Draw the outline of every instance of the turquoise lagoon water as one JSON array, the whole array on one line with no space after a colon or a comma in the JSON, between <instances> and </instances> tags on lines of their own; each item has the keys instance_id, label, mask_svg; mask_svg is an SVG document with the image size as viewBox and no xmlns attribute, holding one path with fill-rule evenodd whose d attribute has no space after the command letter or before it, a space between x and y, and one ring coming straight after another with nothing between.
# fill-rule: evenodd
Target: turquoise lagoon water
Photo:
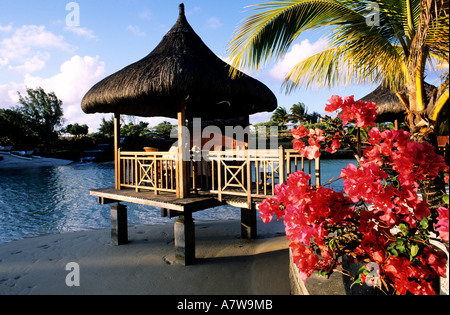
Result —
<instances>
[{"instance_id":1,"label":"turquoise lagoon water","mask_svg":"<svg viewBox=\"0 0 450 315\"><path fill-rule=\"evenodd\" d=\"M112 163L92 164L17 170L0 170L0 243L42 235L84 230L110 228L109 206L98 204L96 198L89 195L89 189L109 187L114 186L114 167ZM129 225L153 224L173 223L173 219L160 217L160 209L151 207L132 204L126 204L128 208ZM196 222L212 220L240 219L240 210L232 207L222 206L193 214ZM326 184L331 178L339 176L340 170L350 163L355 163L354 160L322 160L321 168L322 178L322 184ZM342 190L342 180L330 185L337 190Z\"/></svg>"}]
</instances>

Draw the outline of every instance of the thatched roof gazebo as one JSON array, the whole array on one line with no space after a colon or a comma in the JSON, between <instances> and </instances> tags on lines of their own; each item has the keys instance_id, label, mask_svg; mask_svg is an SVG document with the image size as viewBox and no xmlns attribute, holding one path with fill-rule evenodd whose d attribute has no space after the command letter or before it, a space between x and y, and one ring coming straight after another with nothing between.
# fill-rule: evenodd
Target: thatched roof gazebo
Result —
<instances>
[{"instance_id":1,"label":"thatched roof gazebo","mask_svg":"<svg viewBox=\"0 0 450 315\"><path fill-rule=\"evenodd\" d=\"M384 122L389 121L394 122L394 120L403 121L405 117L406 110L404 106L401 102L396 94L389 89L384 87L380 85L372 92L365 96L360 100L365 101L375 102L378 106L377 115L378 113L377 122Z\"/></svg>"},{"instance_id":2,"label":"thatched roof gazebo","mask_svg":"<svg viewBox=\"0 0 450 315\"><path fill-rule=\"evenodd\" d=\"M405 120L406 114L406 109L404 103L403 105L396 93L389 89L380 85L372 92L360 99L363 101L368 101L376 103L378 107L377 113L378 115L376 122L401 122ZM435 91L435 86L425 83L425 88L428 98Z\"/></svg>"},{"instance_id":3,"label":"thatched roof gazebo","mask_svg":"<svg viewBox=\"0 0 450 315\"><path fill-rule=\"evenodd\" d=\"M181 4L179 17L176 23L152 52L141 60L130 65L93 86L83 99L82 108L85 113L111 113L124 114L148 117L159 116L177 118L177 114L180 110L180 103L184 102L186 107L186 118L199 117L207 119L236 117L236 115L247 115L265 111L273 111L277 106L277 101L273 93L262 83L244 74L234 79L229 78L230 66L214 54L203 42L186 20L183 3Z\"/></svg>"},{"instance_id":4,"label":"thatched roof gazebo","mask_svg":"<svg viewBox=\"0 0 450 315\"><path fill-rule=\"evenodd\" d=\"M230 66L214 54L203 42L186 20L184 6L180 3L178 20L158 45L149 55L102 80L91 88L83 98L81 106L84 113L115 113L116 189L120 189L120 156L120 114L148 117L160 116L178 119L178 154L186 162L186 139L184 128L179 128L186 126L186 119L200 118L214 122L215 119L235 120L249 124L249 115L260 112L276 110L277 106L276 97L264 84L242 73L235 78L230 77ZM178 183L182 184L176 195L183 198L189 195L187 166L180 163Z\"/></svg>"}]
</instances>

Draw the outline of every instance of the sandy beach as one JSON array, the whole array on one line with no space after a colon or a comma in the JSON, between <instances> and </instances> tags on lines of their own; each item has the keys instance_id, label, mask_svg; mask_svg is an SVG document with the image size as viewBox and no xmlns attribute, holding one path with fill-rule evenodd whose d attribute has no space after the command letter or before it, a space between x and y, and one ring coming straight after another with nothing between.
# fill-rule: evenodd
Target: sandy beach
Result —
<instances>
[{"instance_id":1,"label":"sandy beach","mask_svg":"<svg viewBox=\"0 0 450 315\"><path fill-rule=\"evenodd\" d=\"M129 226L129 244L117 247L112 245L110 239L110 230L85 231L39 237L17 241L0 245L0 295L30 295L53 294L61 295L86 294L208 295L284 295L290 293L289 278L289 263L288 242L282 234L285 229L281 221L268 224L258 223L258 240L240 240L240 220L196 223L196 264L188 266L182 266L174 263L173 225ZM66 270L67 264L73 262L78 263L80 286L67 286L66 278L73 269Z\"/></svg>"},{"instance_id":2,"label":"sandy beach","mask_svg":"<svg viewBox=\"0 0 450 315\"><path fill-rule=\"evenodd\" d=\"M40 157L38 158L34 157L31 159L25 159L13 156L6 152L0 152L0 157L4 158L0 162L0 170L5 169L18 169L29 168L42 167L55 166L68 165L74 161L49 158Z\"/></svg>"},{"instance_id":3,"label":"sandy beach","mask_svg":"<svg viewBox=\"0 0 450 315\"><path fill-rule=\"evenodd\" d=\"M90 295L95 294L200 295L263 295L268 294L285 295L290 293L288 242L284 235L284 225L280 222L265 224L258 222L258 240L244 240L240 238L241 228L239 220L196 222L196 261L194 265L184 266L175 263L174 236L174 224L138 226L128 226L130 244L115 247L111 242L110 229L74 232L44 236L0 244L0 295ZM10 170L34 167L67 165L73 161L44 158L28 160L17 158L5 153L1 153L0 170ZM66 267L70 263L76 263L79 267L80 286L67 286L66 279L72 269Z\"/></svg>"}]
</instances>

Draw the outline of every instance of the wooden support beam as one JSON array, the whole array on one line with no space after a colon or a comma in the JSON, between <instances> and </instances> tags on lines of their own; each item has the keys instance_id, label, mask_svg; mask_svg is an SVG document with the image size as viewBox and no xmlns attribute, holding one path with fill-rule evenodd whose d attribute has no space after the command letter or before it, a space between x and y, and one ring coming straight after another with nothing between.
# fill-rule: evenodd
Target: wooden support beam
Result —
<instances>
[{"instance_id":1,"label":"wooden support beam","mask_svg":"<svg viewBox=\"0 0 450 315\"><path fill-rule=\"evenodd\" d=\"M249 141L250 133L244 133L244 148L245 150L249 149ZM244 122L244 126L242 127L246 128L250 126L250 116L247 108L247 111L245 115L244 116L245 121Z\"/></svg>"},{"instance_id":2,"label":"wooden support beam","mask_svg":"<svg viewBox=\"0 0 450 315\"><path fill-rule=\"evenodd\" d=\"M161 217L170 217L168 218L178 217L184 215L184 212L180 211L172 210L165 208L161 208Z\"/></svg>"},{"instance_id":3,"label":"wooden support beam","mask_svg":"<svg viewBox=\"0 0 450 315\"><path fill-rule=\"evenodd\" d=\"M175 248L175 256L176 262L185 265L192 265L195 261L195 226L194 221L192 217L192 213L186 213L175 220L174 228Z\"/></svg>"},{"instance_id":4,"label":"wooden support beam","mask_svg":"<svg viewBox=\"0 0 450 315\"><path fill-rule=\"evenodd\" d=\"M189 180L190 179L189 172L189 149L187 145L188 138L186 134L186 104L184 100L180 100L180 107L179 111L177 115L178 119L178 149L177 170L178 174L177 181L177 198L185 198L189 196L189 187L190 189Z\"/></svg>"},{"instance_id":5,"label":"wooden support beam","mask_svg":"<svg viewBox=\"0 0 450 315\"><path fill-rule=\"evenodd\" d=\"M279 184L283 184L286 182L285 173L285 151L282 145L279 148L278 154L279 152ZM288 160L288 164L290 164L289 158ZM290 170L290 166L288 166L289 168Z\"/></svg>"},{"instance_id":6,"label":"wooden support beam","mask_svg":"<svg viewBox=\"0 0 450 315\"><path fill-rule=\"evenodd\" d=\"M359 159L362 155L361 140L361 128L358 127L357 130L357 152Z\"/></svg>"},{"instance_id":7,"label":"wooden support beam","mask_svg":"<svg viewBox=\"0 0 450 315\"><path fill-rule=\"evenodd\" d=\"M248 152L247 151L246 162L246 170L247 180L246 178L247 184L247 203L249 208L251 208L252 200L251 194L252 192L251 170L251 165L250 156Z\"/></svg>"},{"instance_id":8,"label":"wooden support beam","mask_svg":"<svg viewBox=\"0 0 450 315\"><path fill-rule=\"evenodd\" d=\"M257 211L254 209L247 209L241 208L241 237L244 239L256 239L257 237Z\"/></svg>"},{"instance_id":9,"label":"wooden support beam","mask_svg":"<svg viewBox=\"0 0 450 315\"><path fill-rule=\"evenodd\" d=\"M97 200L99 204L104 205L110 204L113 203L117 203L117 200L110 199L102 197L97 197Z\"/></svg>"},{"instance_id":10,"label":"wooden support beam","mask_svg":"<svg viewBox=\"0 0 450 315\"><path fill-rule=\"evenodd\" d=\"M127 207L119 203L111 206L111 236L113 244L117 246L123 245L128 243L128 235L127 212Z\"/></svg>"},{"instance_id":11,"label":"wooden support beam","mask_svg":"<svg viewBox=\"0 0 450 315\"><path fill-rule=\"evenodd\" d=\"M114 119L114 149L115 171L115 189L120 190L120 159L120 114L116 113L115 112Z\"/></svg>"},{"instance_id":12,"label":"wooden support beam","mask_svg":"<svg viewBox=\"0 0 450 315\"><path fill-rule=\"evenodd\" d=\"M315 177L316 183L315 181L316 187L316 188L320 188L321 184L321 174L320 167L321 163L320 162L320 158L316 158L318 159L315 159Z\"/></svg>"}]
</instances>

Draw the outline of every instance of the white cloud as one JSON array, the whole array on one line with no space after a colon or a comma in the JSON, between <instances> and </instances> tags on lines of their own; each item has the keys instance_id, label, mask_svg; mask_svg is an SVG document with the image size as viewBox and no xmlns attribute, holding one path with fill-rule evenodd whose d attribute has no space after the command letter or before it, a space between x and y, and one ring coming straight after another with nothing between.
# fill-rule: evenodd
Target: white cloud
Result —
<instances>
[{"instance_id":1,"label":"white cloud","mask_svg":"<svg viewBox=\"0 0 450 315\"><path fill-rule=\"evenodd\" d=\"M0 43L0 52L1 56L11 59L17 59L29 55L32 50L41 48L50 49L59 49L69 51L73 49L71 45L65 42L63 36L58 36L46 30L44 26L28 25L24 25L20 28L15 30L14 34L10 37L3 39Z\"/></svg>"},{"instance_id":2,"label":"white cloud","mask_svg":"<svg viewBox=\"0 0 450 315\"><path fill-rule=\"evenodd\" d=\"M79 102L84 95L95 82L93 82L105 75L104 63L99 61L99 57L92 57L88 56L82 57L75 55L70 60L63 63L60 68L60 73L50 78L43 78L36 76L26 75L24 83L28 87L33 88L41 86L47 91L54 91L59 98L68 103Z\"/></svg>"},{"instance_id":3,"label":"white cloud","mask_svg":"<svg viewBox=\"0 0 450 315\"><path fill-rule=\"evenodd\" d=\"M30 72L42 69L45 65L45 61L49 59L49 51L56 50L71 52L76 48L64 41L63 36L58 36L46 30L45 26L28 25L24 25L19 28L13 30L12 26L2 27L2 30L8 32L11 36L3 38L0 42L0 66L7 66L11 70L21 72L30 71Z\"/></svg>"},{"instance_id":4,"label":"white cloud","mask_svg":"<svg viewBox=\"0 0 450 315\"><path fill-rule=\"evenodd\" d=\"M220 19L216 17L212 17L207 20L207 27L213 29L219 28L219 27L223 26L223 24L220 20Z\"/></svg>"},{"instance_id":5,"label":"white cloud","mask_svg":"<svg viewBox=\"0 0 450 315\"><path fill-rule=\"evenodd\" d=\"M151 20L153 16L152 11L151 11L147 9L146 9L142 11L138 14L139 19L140 18L146 20Z\"/></svg>"},{"instance_id":6,"label":"white cloud","mask_svg":"<svg viewBox=\"0 0 450 315\"><path fill-rule=\"evenodd\" d=\"M199 7L193 7L193 8L186 11L186 16L189 16L201 13L202 11L203 10Z\"/></svg>"},{"instance_id":7,"label":"white cloud","mask_svg":"<svg viewBox=\"0 0 450 315\"><path fill-rule=\"evenodd\" d=\"M18 103L19 98L17 92L20 91L21 93L25 90L24 85L20 83L10 82L11 83L4 84L0 84L0 108L10 108L13 106L17 105Z\"/></svg>"},{"instance_id":8,"label":"white cloud","mask_svg":"<svg viewBox=\"0 0 450 315\"><path fill-rule=\"evenodd\" d=\"M327 47L328 43L326 39L320 38L317 42L312 43L307 39L303 40L300 44L294 44L289 52L285 55L283 59L279 62L271 69L269 73L271 77L280 80L284 80L291 70L299 63L309 57L323 50Z\"/></svg>"},{"instance_id":9,"label":"white cloud","mask_svg":"<svg viewBox=\"0 0 450 315\"><path fill-rule=\"evenodd\" d=\"M135 25L128 25L126 29L135 35L141 37L146 35L145 32L142 31L139 26Z\"/></svg>"},{"instance_id":10,"label":"white cloud","mask_svg":"<svg viewBox=\"0 0 450 315\"><path fill-rule=\"evenodd\" d=\"M258 113L251 115L250 116L250 123L253 125L260 123L269 121L272 116L273 113L269 112L260 112L262 113Z\"/></svg>"},{"instance_id":11,"label":"white cloud","mask_svg":"<svg viewBox=\"0 0 450 315\"><path fill-rule=\"evenodd\" d=\"M4 26L0 25L0 32L7 33L11 31L12 30L12 26L11 24L7 26Z\"/></svg>"},{"instance_id":12,"label":"white cloud","mask_svg":"<svg viewBox=\"0 0 450 315\"><path fill-rule=\"evenodd\" d=\"M81 102L83 97L92 86L105 76L105 63L100 61L98 56L94 57L88 56L82 57L75 55L69 60L63 63L60 68L60 72L54 76L49 78L42 78L37 76L25 75L24 85L29 88L33 88L42 87L47 93L51 92L55 92L56 96L63 101L63 107L64 117L67 124L77 122L81 124L92 122L94 119L83 113L81 109Z\"/></svg>"},{"instance_id":13,"label":"white cloud","mask_svg":"<svg viewBox=\"0 0 450 315\"><path fill-rule=\"evenodd\" d=\"M71 32L77 35L78 36L84 37L88 39L98 39L98 38L94 33L92 30L85 28L81 27L69 26L65 26L64 29L66 31Z\"/></svg>"},{"instance_id":14,"label":"white cloud","mask_svg":"<svg viewBox=\"0 0 450 315\"><path fill-rule=\"evenodd\" d=\"M39 54L30 58L26 58L23 64L15 66L10 65L9 64L8 69L19 73L31 73L40 70L44 68L47 60L49 59L49 55L47 54Z\"/></svg>"},{"instance_id":15,"label":"white cloud","mask_svg":"<svg viewBox=\"0 0 450 315\"><path fill-rule=\"evenodd\" d=\"M8 58L0 57L0 66L3 66L8 64L9 63L9 59Z\"/></svg>"},{"instance_id":16,"label":"white cloud","mask_svg":"<svg viewBox=\"0 0 450 315\"><path fill-rule=\"evenodd\" d=\"M86 123L91 127L91 131L96 131L103 115L87 115L82 112L81 107L82 98L91 87L105 76L105 64L97 57L86 56L82 57L76 55L62 64L59 72L53 75L35 75L34 72L44 69L47 63L52 60L52 55L56 53L66 53L73 54L76 47L66 42L63 36L57 35L47 30L45 26L25 25L19 27L9 26L0 26L0 69L6 76L13 73L21 75L23 79L8 79L4 76L3 82L0 83L0 108L9 108L18 105L18 90L23 96L28 88L42 87L47 93L54 92L63 102L63 110L66 123ZM93 32L84 28L66 29L86 38L95 38Z\"/></svg>"}]
</instances>

